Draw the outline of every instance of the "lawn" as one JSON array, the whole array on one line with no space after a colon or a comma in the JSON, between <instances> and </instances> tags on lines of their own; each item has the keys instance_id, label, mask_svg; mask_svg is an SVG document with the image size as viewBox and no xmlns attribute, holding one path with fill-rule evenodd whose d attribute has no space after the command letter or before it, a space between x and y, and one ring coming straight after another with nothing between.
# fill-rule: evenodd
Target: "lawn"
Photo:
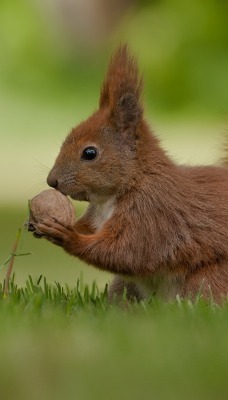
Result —
<instances>
[{"instance_id":1,"label":"lawn","mask_svg":"<svg viewBox=\"0 0 228 400\"><path fill-rule=\"evenodd\" d=\"M44 400L59 399L140 399L226 399L228 388L227 374L228 368L228 305L216 306L213 302L206 304L200 299L194 304L180 299L168 304L160 303L153 299L146 303L134 304L126 306L124 299L121 307L107 304L106 289L100 292L94 283L89 289L78 282L72 290L59 284L49 286L43 276L38 285L30 278L23 289L19 289L12 283L10 296L4 298L1 287L0 302L0 320L1 326L0 335L1 371L0 376L1 398L12 399L40 399Z\"/></svg>"}]
</instances>

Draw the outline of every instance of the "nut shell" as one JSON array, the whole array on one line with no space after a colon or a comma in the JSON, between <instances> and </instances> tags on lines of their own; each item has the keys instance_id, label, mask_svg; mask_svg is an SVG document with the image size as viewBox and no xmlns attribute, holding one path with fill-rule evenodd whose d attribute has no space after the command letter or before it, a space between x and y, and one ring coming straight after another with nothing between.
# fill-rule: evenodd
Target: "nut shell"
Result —
<instances>
[{"instance_id":1,"label":"nut shell","mask_svg":"<svg viewBox=\"0 0 228 400\"><path fill-rule=\"evenodd\" d=\"M40 193L31 200L29 200L30 217L28 223L28 230L32 231L36 231L33 224L42 220L49 217L54 218L58 221L66 225L73 225L75 222L75 211L73 205L67 197L61 193L53 189L47 189Z\"/></svg>"}]
</instances>

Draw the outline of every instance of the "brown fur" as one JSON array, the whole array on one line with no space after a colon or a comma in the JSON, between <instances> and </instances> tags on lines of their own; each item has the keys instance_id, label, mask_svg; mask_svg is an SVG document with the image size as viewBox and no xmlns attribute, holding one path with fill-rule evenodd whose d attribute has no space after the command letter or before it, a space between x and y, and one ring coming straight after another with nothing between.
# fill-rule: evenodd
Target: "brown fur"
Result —
<instances>
[{"instance_id":1,"label":"brown fur","mask_svg":"<svg viewBox=\"0 0 228 400\"><path fill-rule=\"evenodd\" d=\"M155 294L165 299L172 299L178 294L184 297L195 297L199 292L206 298L212 295L217 302L228 293L228 172L226 168L209 166L199 167L179 166L168 157L161 147L157 138L153 135L144 119L141 98L142 80L139 76L136 60L130 55L126 46L121 46L113 56L101 92L99 110L87 120L72 130L63 145L48 178L49 185L77 200L88 200L90 204L84 216L78 220L74 226L64 226L51 219L39 223L37 227L50 241L61 246L69 253L99 268L113 273L117 275L110 290L110 296L122 294L125 286L131 297L141 298ZM86 161L81 159L82 150L88 146L98 147L99 155L94 161Z\"/></svg>"}]
</instances>

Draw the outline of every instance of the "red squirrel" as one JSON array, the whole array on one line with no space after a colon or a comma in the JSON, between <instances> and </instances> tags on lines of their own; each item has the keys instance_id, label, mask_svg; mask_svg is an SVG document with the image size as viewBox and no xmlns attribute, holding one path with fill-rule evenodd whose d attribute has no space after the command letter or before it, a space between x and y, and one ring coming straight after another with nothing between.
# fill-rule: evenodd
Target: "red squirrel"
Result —
<instances>
[{"instance_id":1,"label":"red squirrel","mask_svg":"<svg viewBox=\"0 0 228 400\"><path fill-rule=\"evenodd\" d=\"M115 278L109 289L110 298L122 296L125 291L127 298L143 299L155 295L166 300L174 299L177 295L193 299L200 294L206 299L213 297L218 302L228 294L228 171L226 167L177 165L165 152L145 120L141 98L143 82L138 70L137 61L129 52L127 45L121 45L113 54L100 94L99 109L85 121L72 130L63 143L59 154L46 180L50 186L76 200L88 201L89 205L84 215L76 221L75 225L68 226L50 217L36 224L36 228L51 242L62 247L68 253L100 269L115 274Z\"/></svg>"}]
</instances>

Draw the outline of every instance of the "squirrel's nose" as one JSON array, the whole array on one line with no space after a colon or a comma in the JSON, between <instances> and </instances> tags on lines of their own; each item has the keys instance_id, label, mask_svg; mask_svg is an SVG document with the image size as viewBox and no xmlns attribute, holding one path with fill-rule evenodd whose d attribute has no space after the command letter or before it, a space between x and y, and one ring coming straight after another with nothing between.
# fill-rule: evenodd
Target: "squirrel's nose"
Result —
<instances>
[{"instance_id":1,"label":"squirrel's nose","mask_svg":"<svg viewBox=\"0 0 228 400\"><path fill-rule=\"evenodd\" d=\"M51 170L47 178L47 182L49 186L56 189L58 186L58 179L57 179L55 171Z\"/></svg>"}]
</instances>

